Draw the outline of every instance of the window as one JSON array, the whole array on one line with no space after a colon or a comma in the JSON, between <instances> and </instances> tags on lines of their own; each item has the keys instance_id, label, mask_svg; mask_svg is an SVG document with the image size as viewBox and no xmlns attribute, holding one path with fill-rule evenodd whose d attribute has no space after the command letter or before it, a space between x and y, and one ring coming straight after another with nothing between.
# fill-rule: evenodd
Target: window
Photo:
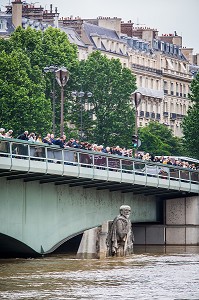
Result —
<instances>
[{"instance_id":1,"label":"window","mask_svg":"<svg viewBox=\"0 0 199 300\"><path fill-rule=\"evenodd\" d=\"M177 82L176 85L176 96L179 96L179 86Z\"/></svg>"},{"instance_id":2,"label":"window","mask_svg":"<svg viewBox=\"0 0 199 300\"><path fill-rule=\"evenodd\" d=\"M167 81L164 81L164 94L168 94L168 86Z\"/></svg>"},{"instance_id":3,"label":"window","mask_svg":"<svg viewBox=\"0 0 199 300\"><path fill-rule=\"evenodd\" d=\"M168 104L165 100L164 103L164 110L163 108L164 112L168 112Z\"/></svg>"},{"instance_id":4,"label":"window","mask_svg":"<svg viewBox=\"0 0 199 300\"><path fill-rule=\"evenodd\" d=\"M140 86L142 86L142 76L140 76Z\"/></svg>"},{"instance_id":5,"label":"window","mask_svg":"<svg viewBox=\"0 0 199 300\"><path fill-rule=\"evenodd\" d=\"M159 87L159 80L156 80L156 88L158 91Z\"/></svg>"},{"instance_id":6,"label":"window","mask_svg":"<svg viewBox=\"0 0 199 300\"><path fill-rule=\"evenodd\" d=\"M151 79L151 89L153 89L153 79Z\"/></svg>"},{"instance_id":7,"label":"window","mask_svg":"<svg viewBox=\"0 0 199 300\"><path fill-rule=\"evenodd\" d=\"M146 76L145 83L145 87L148 88L148 78Z\"/></svg>"},{"instance_id":8,"label":"window","mask_svg":"<svg viewBox=\"0 0 199 300\"><path fill-rule=\"evenodd\" d=\"M4 20L0 20L0 31L6 31L7 28L6 24L7 25L6 21Z\"/></svg>"},{"instance_id":9,"label":"window","mask_svg":"<svg viewBox=\"0 0 199 300\"><path fill-rule=\"evenodd\" d=\"M172 81L170 84L170 91L171 95L174 95L174 86Z\"/></svg>"}]
</instances>

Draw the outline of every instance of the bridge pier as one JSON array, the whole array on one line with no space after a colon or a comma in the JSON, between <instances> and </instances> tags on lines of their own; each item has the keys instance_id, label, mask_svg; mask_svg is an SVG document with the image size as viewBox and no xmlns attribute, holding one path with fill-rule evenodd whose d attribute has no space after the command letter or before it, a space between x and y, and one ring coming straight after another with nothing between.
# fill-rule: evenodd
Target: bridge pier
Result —
<instances>
[{"instance_id":1,"label":"bridge pier","mask_svg":"<svg viewBox=\"0 0 199 300\"><path fill-rule=\"evenodd\" d=\"M199 199L198 195L193 197L189 197L173 199L166 200L165 211L165 245L199 245Z\"/></svg>"},{"instance_id":2,"label":"bridge pier","mask_svg":"<svg viewBox=\"0 0 199 300\"><path fill-rule=\"evenodd\" d=\"M133 230L135 238L134 245L160 245L165 246L174 245L186 246L199 245L199 199L198 195L193 197L188 197L165 200L164 211L163 211L165 218L163 224L138 224L133 224ZM85 231L77 255L78 258L99 258L101 259L106 258L107 254L106 241L108 230L108 221L102 224L102 226Z\"/></svg>"},{"instance_id":3,"label":"bridge pier","mask_svg":"<svg viewBox=\"0 0 199 300\"><path fill-rule=\"evenodd\" d=\"M199 245L199 196L194 196L192 197L188 197L172 199L165 200L164 211L164 220L163 224L158 225L146 224L134 224L135 244L136 245L185 245L189 246L194 245Z\"/></svg>"}]
</instances>

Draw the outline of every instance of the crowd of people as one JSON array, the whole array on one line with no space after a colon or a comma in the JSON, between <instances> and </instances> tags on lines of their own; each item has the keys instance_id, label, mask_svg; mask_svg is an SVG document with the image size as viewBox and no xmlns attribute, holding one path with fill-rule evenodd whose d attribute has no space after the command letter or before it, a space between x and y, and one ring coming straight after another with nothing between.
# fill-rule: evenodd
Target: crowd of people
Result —
<instances>
[{"instance_id":1,"label":"crowd of people","mask_svg":"<svg viewBox=\"0 0 199 300\"><path fill-rule=\"evenodd\" d=\"M33 132L29 133L28 131L24 131L24 132L16 137L17 139L39 143L45 143L49 145L57 145L61 147L61 148L65 148L69 147L76 148L93 151L95 152L99 152L116 155L127 157L133 157L133 149L127 149L124 147L117 146L113 146L109 147L109 146L104 147L103 145L99 145L94 143L92 144L88 142L82 141L78 139L70 138L68 141L65 134L56 139L53 133L48 133L44 138L39 134L37 135ZM135 151L134 158L146 161L150 161L160 163L167 165L172 165L195 170L199 168L199 166L194 163L190 163L186 161L179 160L172 157L164 156L154 156L153 154ZM0 128L0 137L13 138L13 130L9 130L6 132L5 128Z\"/></svg>"}]
</instances>

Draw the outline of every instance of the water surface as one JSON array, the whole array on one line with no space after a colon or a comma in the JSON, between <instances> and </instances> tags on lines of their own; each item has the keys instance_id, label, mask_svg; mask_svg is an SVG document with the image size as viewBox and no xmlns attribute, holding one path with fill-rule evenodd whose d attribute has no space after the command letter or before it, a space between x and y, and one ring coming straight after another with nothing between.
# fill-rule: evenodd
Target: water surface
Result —
<instances>
[{"instance_id":1,"label":"water surface","mask_svg":"<svg viewBox=\"0 0 199 300\"><path fill-rule=\"evenodd\" d=\"M180 248L180 247L161 248L154 247L135 248L134 253L131 257L123 258L108 258L104 260L86 260L76 259L74 255L54 255L37 259L0 259L0 300L7 299L12 300L17 299L43 299L47 300L64 299L82 299L99 300L122 299L126 300L131 299L163 299L167 300L174 299L199 299L199 247Z\"/></svg>"}]
</instances>

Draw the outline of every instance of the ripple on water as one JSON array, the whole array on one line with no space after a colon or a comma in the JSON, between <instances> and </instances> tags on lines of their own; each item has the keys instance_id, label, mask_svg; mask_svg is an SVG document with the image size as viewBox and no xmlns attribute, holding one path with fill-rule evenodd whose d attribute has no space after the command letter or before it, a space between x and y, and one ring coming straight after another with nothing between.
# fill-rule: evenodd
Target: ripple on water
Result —
<instances>
[{"instance_id":1,"label":"ripple on water","mask_svg":"<svg viewBox=\"0 0 199 300\"><path fill-rule=\"evenodd\" d=\"M199 299L199 278L198 274L199 266L199 254L195 253L173 254L157 254L153 255L149 253L147 254L136 254L129 258L118 259L113 258L102 260L79 260L73 259L63 256L53 256L41 259L19 260L0 261L0 299L18 300L23 299L52 300L71 299L83 299L98 300L122 299L126 300L131 299L155 299L159 300L178 299Z\"/></svg>"}]
</instances>

